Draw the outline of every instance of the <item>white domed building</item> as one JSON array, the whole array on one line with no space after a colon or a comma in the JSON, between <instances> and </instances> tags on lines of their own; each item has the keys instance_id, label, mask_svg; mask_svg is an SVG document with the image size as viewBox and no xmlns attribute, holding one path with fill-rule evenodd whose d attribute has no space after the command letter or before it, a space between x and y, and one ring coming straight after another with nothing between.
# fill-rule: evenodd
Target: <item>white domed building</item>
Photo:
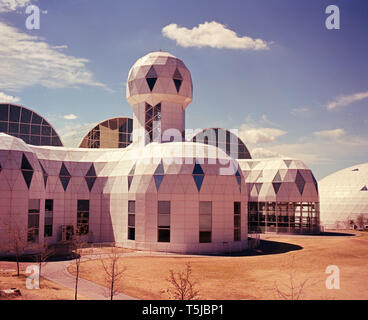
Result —
<instances>
[{"instance_id":1,"label":"white domed building","mask_svg":"<svg viewBox=\"0 0 368 320\"><path fill-rule=\"evenodd\" d=\"M326 177L319 181L320 209L321 224L326 228L346 229L357 223L357 217L363 215L366 221L368 220L368 163L364 163L338 171Z\"/></svg>"},{"instance_id":2,"label":"white domed building","mask_svg":"<svg viewBox=\"0 0 368 320\"><path fill-rule=\"evenodd\" d=\"M291 159L253 160L244 143L232 133L218 128L206 129L192 141L185 141L185 109L191 103L193 88L190 72L181 60L166 52L152 52L138 60L130 70L126 90L126 97L133 110L133 118L118 118L110 119L94 127L87 135L79 148L28 144L9 128L14 115L10 114L8 106L0 103L0 126L9 129L0 135L0 254L8 254L3 245L10 241L16 229L23 230L28 249L33 250L45 241L50 244L66 244L76 237L91 243L109 243L128 248L158 251L189 253L235 252L245 250L248 245L248 216L252 219L251 232L306 233L319 233L319 201L317 185L312 173L301 161ZM212 140L224 135L224 145Z\"/></svg>"}]
</instances>

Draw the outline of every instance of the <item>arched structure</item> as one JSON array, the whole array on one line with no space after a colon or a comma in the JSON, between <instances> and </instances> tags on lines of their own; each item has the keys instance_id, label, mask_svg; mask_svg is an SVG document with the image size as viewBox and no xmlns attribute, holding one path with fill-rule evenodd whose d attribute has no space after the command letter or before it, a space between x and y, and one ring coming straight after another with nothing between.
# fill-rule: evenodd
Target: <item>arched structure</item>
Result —
<instances>
[{"instance_id":1,"label":"arched structure","mask_svg":"<svg viewBox=\"0 0 368 320\"><path fill-rule=\"evenodd\" d=\"M319 188L321 208L321 224L327 228L343 229L355 227L364 227L359 225L359 216L362 216L363 223L368 225L368 163L364 163L343 169L328 176L319 181Z\"/></svg>"},{"instance_id":2,"label":"arched structure","mask_svg":"<svg viewBox=\"0 0 368 320\"><path fill-rule=\"evenodd\" d=\"M133 121L131 118L123 117L116 117L101 122L88 132L82 140L79 147L82 148L124 148L128 146L132 143L132 139Z\"/></svg>"},{"instance_id":3,"label":"arched structure","mask_svg":"<svg viewBox=\"0 0 368 320\"><path fill-rule=\"evenodd\" d=\"M201 143L212 145L220 148L221 149L233 158L238 159L251 159L251 154L242 140L229 130L221 128L207 128L195 134L191 141Z\"/></svg>"},{"instance_id":4,"label":"arched structure","mask_svg":"<svg viewBox=\"0 0 368 320\"><path fill-rule=\"evenodd\" d=\"M63 145L59 136L55 130L42 116L31 110L22 106L13 104L4 104L0 104L0 132L8 134L20 138L28 144L42 146L63 146Z\"/></svg>"}]
</instances>

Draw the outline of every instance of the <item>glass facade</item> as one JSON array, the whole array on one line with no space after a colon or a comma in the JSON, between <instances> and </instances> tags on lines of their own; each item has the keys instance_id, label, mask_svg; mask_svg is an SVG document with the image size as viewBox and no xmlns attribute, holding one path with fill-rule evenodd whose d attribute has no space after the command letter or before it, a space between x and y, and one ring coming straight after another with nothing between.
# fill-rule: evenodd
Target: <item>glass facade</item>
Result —
<instances>
[{"instance_id":1,"label":"glass facade","mask_svg":"<svg viewBox=\"0 0 368 320\"><path fill-rule=\"evenodd\" d=\"M89 200L78 200L77 207L77 234L80 235L87 235L89 232Z\"/></svg>"},{"instance_id":2,"label":"glass facade","mask_svg":"<svg viewBox=\"0 0 368 320\"><path fill-rule=\"evenodd\" d=\"M315 202L248 202L248 224L250 233L276 232L277 233L319 233L319 203Z\"/></svg>"},{"instance_id":3,"label":"glass facade","mask_svg":"<svg viewBox=\"0 0 368 320\"><path fill-rule=\"evenodd\" d=\"M89 131L82 141L79 147L82 148L124 148L130 145L132 142L133 120L129 118L121 117L117 118L113 118L102 122Z\"/></svg>"},{"instance_id":4,"label":"glass facade","mask_svg":"<svg viewBox=\"0 0 368 320\"><path fill-rule=\"evenodd\" d=\"M233 158L238 159L251 159L250 153L245 145L240 138L231 132L227 130L219 128L210 128L202 131L195 135L192 139L193 142L203 143L208 145L212 145L217 147L221 149Z\"/></svg>"},{"instance_id":5,"label":"glass facade","mask_svg":"<svg viewBox=\"0 0 368 320\"><path fill-rule=\"evenodd\" d=\"M158 242L170 242L170 214L171 210L170 201L158 201Z\"/></svg>"},{"instance_id":6,"label":"glass facade","mask_svg":"<svg viewBox=\"0 0 368 320\"><path fill-rule=\"evenodd\" d=\"M128 240L135 240L135 201L131 200L129 201L128 202Z\"/></svg>"},{"instance_id":7,"label":"glass facade","mask_svg":"<svg viewBox=\"0 0 368 320\"><path fill-rule=\"evenodd\" d=\"M161 141L161 105L160 103L155 106L151 106L150 104L146 103L145 106L145 126L146 142L147 144L152 142L157 139L157 140Z\"/></svg>"},{"instance_id":8,"label":"glass facade","mask_svg":"<svg viewBox=\"0 0 368 320\"><path fill-rule=\"evenodd\" d=\"M24 107L10 104L0 104L0 132L2 132L19 138L28 144L40 146L63 146L63 145L58 135L51 125L43 118L34 112Z\"/></svg>"},{"instance_id":9,"label":"glass facade","mask_svg":"<svg viewBox=\"0 0 368 320\"><path fill-rule=\"evenodd\" d=\"M45 211L44 230L44 237L52 237L53 233L53 200L51 199L46 199L45 202Z\"/></svg>"},{"instance_id":10,"label":"glass facade","mask_svg":"<svg viewBox=\"0 0 368 320\"><path fill-rule=\"evenodd\" d=\"M40 199L29 199L28 217L27 240L29 242L38 242L39 232L39 226L40 206Z\"/></svg>"},{"instance_id":11,"label":"glass facade","mask_svg":"<svg viewBox=\"0 0 368 320\"><path fill-rule=\"evenodd\" d=\"M240 241L241 239L241 203L239 202L234 202L234 241Z\"/></svg>"},{"instance_id":12,"label":"glass facade","mask_svg":"<svg viewBox=\"0 0 368 320\"><path fill-rule=\"evenodd\" d=\"M200 201L199 206L199 242L202 243L210 243L212 238L212 202L210 201Z\"/></svg>"}]
</instances>

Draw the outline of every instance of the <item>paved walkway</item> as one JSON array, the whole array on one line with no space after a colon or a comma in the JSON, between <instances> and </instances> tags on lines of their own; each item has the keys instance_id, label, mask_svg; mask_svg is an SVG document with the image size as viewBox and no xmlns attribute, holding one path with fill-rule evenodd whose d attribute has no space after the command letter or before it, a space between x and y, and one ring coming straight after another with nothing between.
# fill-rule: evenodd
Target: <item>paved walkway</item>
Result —
<instances>
[{"instance_id":1,"label":"paved walkway","mask_svg":"<svg viewBox=\"0 0 368 320\"><path fill-rule=\"evenodd\" d=\"M73 290L75 289L75 276L69 273L67 269L69 265L76 263L73 259L68 261L50 261L43 267L42 276L47 279L64 286ZM110 299L109 296L108 289L105 287L90 281L84 279L79 276L78 283L78 293L84 296L94 300L105 300ZM136 299L127 295L123 294L119 294L114 296L114 300L136 300ZM85 261L97 259L101 257L94 255L82 257L81 261Z\"/></svg>"},{"instance_id":2,"label":"paved walkway","mask_svg":"<svg viewBox=\"0 0 368 320\"><path fill-rule=\"evenodd\" d=\"M65 261L50 261L43 267L42 276L47 279L71 289L75 291L75 276L68 272L68 266L74 264L75 260L69 260ZM88 280L79 277L78 284L78 294L84 295L84 296L94 300L105 300L110 299L108 293L108 289L105 287ZM136 251L135 252L125 253L119 253L118 256L150 256L154 255L165 256L169 255L180 256L180 254L156 252ZM108 258L110 254L103 254L101 255L86 255L81 258L81 262L103 258ZM114 296L114 300L138 300L135 298L121 293Z\"/></svg>"}]
</instances>

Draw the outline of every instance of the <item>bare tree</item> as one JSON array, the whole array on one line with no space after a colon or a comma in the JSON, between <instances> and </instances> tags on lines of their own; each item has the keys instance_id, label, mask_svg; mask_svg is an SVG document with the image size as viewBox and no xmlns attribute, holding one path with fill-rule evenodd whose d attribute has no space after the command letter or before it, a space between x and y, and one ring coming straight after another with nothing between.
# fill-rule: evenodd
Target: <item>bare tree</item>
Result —
<instances>
[{"instance_id":1,"label":"bare tree","mask_svg":"<svg viewBox=\"0 0 368 320\"><path fill-rule=\"evenodd\" d=\"M107 259L101 258L102 267L105 275L105 281L109 290L109 297L111 301L115 295L122 291L122 278L126 270L126 266L119 266L119 255L117 249L113 246L112 250Z\"/></svg>"},{"instance_id":2,"label":"bare tree","mask_svg":"<svg viewBox=\"0 0 368 320\"><path fill-rule=\"evenodd\" d=\"M365 219L363 214L361 214L357 216L356 221L357 224L359 228L363 228L365 221Z\"/></svg>"},{"instance_id":3,"label":"bare tree","mask_svg":"<svg viewBox=\"0 0 368 320\"><path fill-rule=\"evenodd\" d=\"M166 280L170 283L170 287L166 291L169 295L170 299L179 300L194 300L199 299L199 288L197 290L198 282L192 278L192 268L190 262L187 262L185 270L180 272L175 272L171 269L169 276Z\"/></svg>"},{"instance_id":4,"label":"bare tree","mask_svg":"<svg viewBox=\"0 0 368 320\"><path fill-rule=\"evenodd\" d=\"M55 254L55 251L53 249L48 243L47 239L45 239L42 245L40 242L37 247L37 252L34 256L35 261L38 263L39 267L39 282L41 285L41 276L42 266L46 264L48 259L53 255Z\"/></svg>"},{"instance_id":5,"label":"bare tree","mask_svg":"<svg viewBox=\"0 0 368 320\"><path fill-rule=\"evenodd\" d=\"M354 224L354 220L350 219L352 218L348 218L344 221L344 225L346 229L351 229Z\"/></svg>"},{"instance_id":6,"label":"bare tree","mask_svg":"<svg viewBox=\"0 0 368 320\"><path fill-rule=\"evenodd\" d=\"M296 277L295 262L295 256L292 256L289 264L286 269L288 269L288 281L280 285L277 284L276 280L274 286L274 290L279 297L285 300L299 300L304 298L307 289L317 284L317 282L312 282L311 278L304 278L303 280L297 281Z\"/></svg>"},{"instance_id":7,"label":"bare tree","mask_svg":"<svg viewBox=\"0 0 368 320\"><path fill-rule=\"evenodd\" d=\"M21 259L24 254L27 245L28 235L31 231L25 226L21 226L16 223L9 224L11 223L2 222L5 230L5 238L2 246L4 250L11 254L15 256L16 260L17 270L17 276L20 277L20 265Z\"/></svg>"},{"instance_id":8,"label":"bare tree","mask_svg":"<svg viewBox=\"0 0 368 320\"><path fill-rule=\"evenodd\" d=\"M75 236L73 234L73 238L70 243L71 248L76 267L75 289L75 300L78 300L78 284L79 280L80 266L83 253L83 248L85 248L86 244L85 240L81 237Z\"/></svg>"}]
</instances>

